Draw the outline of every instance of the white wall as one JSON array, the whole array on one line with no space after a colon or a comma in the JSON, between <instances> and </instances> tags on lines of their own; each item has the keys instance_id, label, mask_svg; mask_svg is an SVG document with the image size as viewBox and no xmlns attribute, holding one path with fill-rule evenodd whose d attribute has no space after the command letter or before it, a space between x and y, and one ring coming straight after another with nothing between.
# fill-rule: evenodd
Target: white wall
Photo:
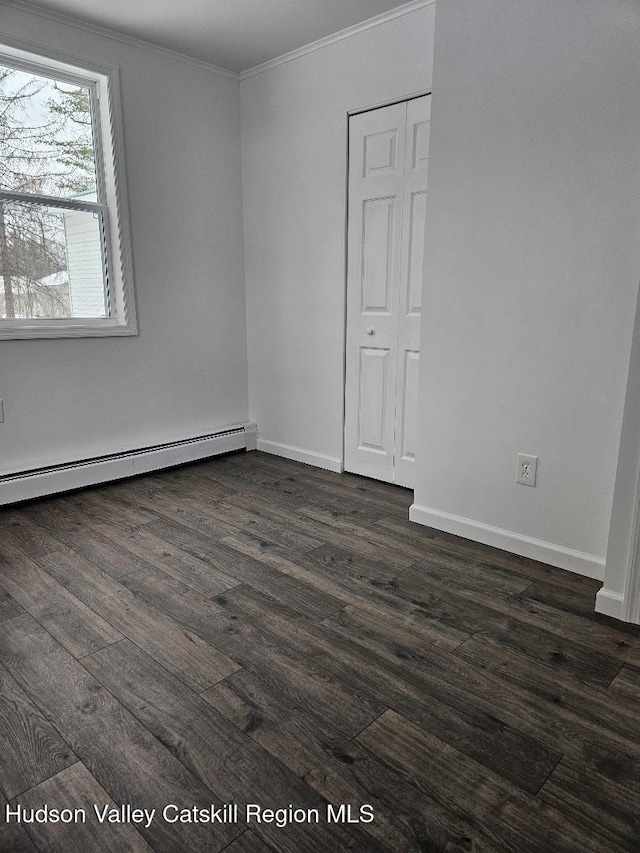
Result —
<instances>
[{"instance_id":1,"label":"white wall","mask_svg":"<svg viewBox=\"0 0 640 853\"><path fill-rule=\"evenodd\" d=\"M121 67L123 121L140 336L127 338L0 341L0 396L4 401L5 423L0 426L0 472L5 473L189 436L248 419L239 132L240 128L238 81L150 49L134 46L6 6L0 6L0 33Z\"/></svg>"},{"instance_id":2,"label":"white wall","mask_svg":"<svg viewBox=\"0 0 640 853\"><path fill-rule=\"evenodd\" d=\"M342 459L345 272L345 223L347 112L430 90L434 5L418 10L241 81L243 182L249 361L250 415L258 423L261 447L296 455L290 448L303 448L302 459L337 469Z\"/></svg>"},{"instance_id":3,"label":"white wall","mask_svg":"<svg viewBox=\"0 0 640 853\"><path fill-rule=\"evenodd\" d=\"M640 263L640 7L630 0L473 0L438 0L432 113L420 400L421 442L413 519L601 577L608 533ZM531 488L514 484L516 455L519 451L540 456L538 487Z\"/></svg>"}]
</instances>

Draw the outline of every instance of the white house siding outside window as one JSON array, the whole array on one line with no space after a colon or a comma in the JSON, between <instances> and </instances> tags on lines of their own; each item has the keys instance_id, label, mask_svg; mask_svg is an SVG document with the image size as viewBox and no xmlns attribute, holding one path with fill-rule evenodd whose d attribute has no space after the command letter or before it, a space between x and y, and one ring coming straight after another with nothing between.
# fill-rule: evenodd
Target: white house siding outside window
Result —
<instances>
[{"instance_id":1,"label":"white house siding outside window","mask_svg":"<svg viewBox=\"0 0 640 853\"><path fill-rule=\"evenodd\" d=\"M132 334L136 332L121 132L117 69L76 64L67 57L40 54L21 45L0 44L0 338L78 336Z\"/></svg>"}]
</instances>

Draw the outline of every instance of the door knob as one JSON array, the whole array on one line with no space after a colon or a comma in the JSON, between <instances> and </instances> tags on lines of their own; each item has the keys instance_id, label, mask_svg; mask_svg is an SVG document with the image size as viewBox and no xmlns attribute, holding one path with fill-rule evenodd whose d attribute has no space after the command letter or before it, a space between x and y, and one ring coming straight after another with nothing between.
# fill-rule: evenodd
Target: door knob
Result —
<instances>
[{"instance_id":1,"label":"door knob","mask_svg":"<svg viewBox=\"0 0 640 853\"><path fill-rule=\"evenodd\" d=\"M368 327L366 330L366 334L369 335L374 335L375 331L373 327Z\"/></svg>"}]
</instances>

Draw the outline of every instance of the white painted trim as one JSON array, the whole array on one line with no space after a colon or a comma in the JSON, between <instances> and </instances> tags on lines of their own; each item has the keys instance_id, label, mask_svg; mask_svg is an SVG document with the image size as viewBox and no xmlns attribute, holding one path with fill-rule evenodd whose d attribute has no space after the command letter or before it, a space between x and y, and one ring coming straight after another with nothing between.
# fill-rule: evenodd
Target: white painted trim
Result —
<instances>
[{"instance_id":1,"label":"white painted trim","mask_svg":"<svg viewBox=\"0 0 640 853\"><path fill-rule=\"evenodd\" d=\"M245 432L246 444L246 451L253 451L257 450L257 441L258 433L257 424L253 422L243 422L242 426Z\"/></svg>"},{"instance_id":2,"label":"white painted trim","mask_svg":"<svg viewBox=\"0 0 640 853\"><path fill-rule=\"evenodd\" d=\"M137 48L144 49L168 57L231 79L239 79L239 75L233 71L164 47L115 31L103 26L94 24L63 13L37 6L25 0L2 0L1 5L14 8L18 10L68 26Z\"/></svg>"},{"instance_id":3,"label":"white painted trim","mask_svg":"<svg viewBox=\"0 0 640 853\"><path fill-rule=\"evenodd\" d=\"M239 73L135 37L56 11L38 6L26 0L2 0L2 5L86 32L127 45L159 54L234 80L243 80L266 71L350 37L418 10L435 4L436 0L413 0L396 8L308 44Z\"/></svg>"},{"instance_id":4,"label":"white painted trim","mask_svg":"<svg viewBox=\"0 0 640 853\"><path fill-rule=\"evenodd\" d=\"M636 301L634 325L632 336L625 398L608 541L605 580L601 605L598 600L596 610L612 615L609 608L609 599L621 599L616 618L635 624L640 623L640 297Z\"/></svg>"},{"instance_id":5,"label":"white painted trim","mask_svg":"<svg viewBox=\"0 0 640 853\"><path fill-rule=\"evenodd\" d=\"M590 554L566 548L563 546L526 536L470 519L415 504L409 510L409 520L526 557L591 578L603 580L605 559Z\"/></svg>"},{"instance_id":6,"label":"white painted trim","mask_svg":"<svg viewBox=\"0 0 640 853\"><path fill-rule=\"evenodd\" d=\"M239 73L237 78L241 81L274 68L350 37L357 35L369 29L389 22L405 15L434 4L437 0L415 0L362 22L315 41Z\"/></svg>"},{"instance_id":7,"label":"white painted trim","mask_svg":"<svg viewBox=\"0 0 640 853\"><path fill-rule=\"evenodd\" d=\"M638 623L640 619L640 572L639 567L640 545L640 472L636 472L633 507L634 507L633 518L629 535L627 562L625 570L625 589L624 594L609 591L621 600L620 616L615 617L630 623ZM596 603L596 610L610 615L607 610L599 611ZM616 549L612 548L614 554Z\"/></svg>"},{"instance_id":8,"label":"white painted trim","mask_svg":"<svg viewBox=\"0 0 640 853\"><path fill-rule=\"evenodd\" d=\"M339 473L343 472L343 464L341 459L334 457L281 443L258 438L257 445L258 450L274 455L290 459L327 470Z\"/></svg>"},{"instance_id":9,"label":"white painted trim","mask_svg":"<svg viewBox=\"0 0 640 853\"><path fill-rule=\"evenodd\" d=\"M80 337L136 335L138 330L134 286L128 198L119 75L119 67L98 62L22 39L1 34L0 38L0 54L17 61L15 65L28 64L34 66L34 73L47 74L49 64L52 77L72 75L79 85L92 85L93 100L94 148L100 203L92 206L102 211L107 244L107 263L111 271L109 286L113 316L104 319L0 320L0 339ZM81 209L92 207L86 203L58 201L40 195L40 203Z\"/></svg>"},{"instance_id":10,"label":"white painted trim","mask_svg":"<svg viewBox=\"0 0 640 853\"><path fill-rule=\"evenodd\" d=\"M251 436L256 430L255 424L243 424L228 427L216 433L111 455L54 466L0 477L0 506L137 475L241 449L251 449Z\"/></svg>"},{"instance_id":11,"label":"white painted trim","mask_svg":"<svg viewBox=\"0 0 640 853\"><path fill-rule=\"evenodd\" d=\"M626 606L625 597L620 593L603 588L596 593L596 599L595 610L599 613L620 620L626 621Z\"/></svg>"}]
</instances>

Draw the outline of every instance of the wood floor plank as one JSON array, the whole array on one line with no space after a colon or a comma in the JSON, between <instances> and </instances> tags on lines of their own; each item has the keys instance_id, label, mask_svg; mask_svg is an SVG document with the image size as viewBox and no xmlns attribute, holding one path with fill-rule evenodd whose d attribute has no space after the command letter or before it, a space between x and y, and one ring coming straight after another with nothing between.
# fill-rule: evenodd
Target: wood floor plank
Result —
<instances>
[{"instance_id":1,"label":"wood floor plank","mask_svg":"<svg viewBox=\"0 0 640 853\"><path fill-rule=\"evenodd\" d=\"M232 572L244 583L248 583L291 608L299 614L310 619L322 619L342 607L342 601L299 578L292 577L239 552L229 549L233 563ZM221 547L225 547L222 542Z\"/></svg>"},{"instance_id":2,"label":"wood floor plank","mask_svg":"<svg viewBox=\"0 0 640 853\"><path fill-rule=\"evenodd\" d=\"M308 784L316 789L332 802L352 802L356 812L362 802L374 808L375 822L365 828L386 850L416 852L430 849L465 850L473 843L473 849L486 851L496 849L486 836L460 814L441 806L433 799L418 795L401 776L351 742L343 743L302 711L296 711L277 724L259 730L252 736L267 749L285 763L299 766ZM309 732L316 731L318 739L309 738Z\"/></svg>"},{"instance_id":3,"label":"wood floor plank","mask_svg":"<svg viewBox=\"0 0 640 853\"><path fill-rule=\"evenodd\" d=\"M0 752L0 788L9 800L76 762L77 758L52 726L44 717L4 667L0 665L0 730L2 734L2 748Z\"/></svg>"},{"instance_id":4,"label":"wood floor plank","mask_svg":"<svg viewBox=\"0 0 640 853\"><path fill-rule=\"evenodd\" d=\"M24 550L32 557L44 556L52 551L60 549L59 542L46 531L41 529L36 525L30 522L28 514L29 508L27 508L27 514L9 507L4 507L0 512L0 532L7 541L19 549Z\"/></svg>"},{"instance_id":5,"label":"wood floor plank","mask_svg":"<svg viewBox=\"0 0 640 853\"><path fill-rule=\"evenodd\" d=\"M347 473L340 474L323 469L301 464L294 461L270 455L263 452L257 452L250 464L270 472L281 479L293 479L298 482L310 482L321 486L331 492L347 496L352 495L355 500L370 500L398 510L403 517L408 517L408 512L413 496L410 490L379 481ZM239 458L235 464L242 464Z\"/></svg>"},{"instance_id":6,"label":"wood floor plank","mask_svg":"<svg viewBox=\"0 0 640 853\"><path fill-rule=\"evenodd\" d=\"M240 491L248 496L260 499L283 508L294 510L300 503L300 491L296 486L291 484L277 472L273 474L269 471L253 465L236 464L232 465L229 460L225 460L210 475L216 482L226 486L237 494ZM234 503L235 494L230 494L225 498L225 502Z\"/></svg>"},{"instance_id":7,"label":"wood floor plank","mask_svg":"<svg viewBox=\"0 0 640 853\"><path fill-rule=\"evenodd\" d=\"M249 465L245 464L248 458L242 453L233 453L216 460L220 464L213 464L205 468L214 479L223 477L231 479L233 490L238 490L249 485L270 486L275 485L285 476L280 469L265 465L265 459L256 457L249 460Z\"/></svg>"},{"instance_id":8,"label":"wood floor plank","mask_svg":"<svg viewBox=\"0 0 640 853\"><path fill-rule=\"evenodd\" d=\"M636 853L640 848L640 824L636 809L629 809L629 803L637 803L640 796L640 760L621 751L615 762L608 750L603 756L595 755L594 768L597 772L585 773L580 763L569 757L564 757L542 788L539 794L541 799L553 805L589 830L602 834L613 844L618 844L632 853ZM597 773L598 760L606 764L607 773Z\"/></svg>"},{"instance_id":9,"label":"wood floor plank","mask_svg":"<svg viewBox=\"0 0 640 853\"><path fill-rule=\"evenodd\" d=\"M379 615L365 608L349 605L325 620L321 624L362 647L364 653L383 655L394 663L404 661L419 661L424 654L429 654L428 647L425 649L425 638L422 630L390 610L382 623Z\"/></svg>"},{"instance_id":10,"label":"wood floor plank","mask_svg":"<svg viewBox=\"0 0 640 853\"><path fill-rule=\"evenodd\" d=\"M54 809L70 809L73 813L77 809L84 813L84 818L72 823L26 823L27 831L40 853L112 853L153 853L152 849L138 832L134 825L104 822L100 825L95 814L94 805L101 809L107 805L112 808L117 806L81 762L77 763L16 798L11 804L14 809L19 805L24 809L39 809L45 804Z\"/></svg>"},{"instance_id":11,"label":"wood floor plank","mask_svg":"<svg viewBox=\"0 0 640 853\"><path fill-rule=\"evenodd\" d=\"M476 641L503 651L531 664L544 667L545 672L562 684L569 678L583 683L606 687L620 669L621 662L607 655L551 632L513 619L506 629L499 628L484 630L475 635Z\"/></svg>"},{"instance_id":12,"label":"wood floor plank","mask_svg":"<svg viewBox=\"0 0 640 853\"><path fill-rule=\"evenodd\" d=\"M526 590L526 599L549 605L560 611L579 615L590 621L602 621L603 617L595 612L595 594L590 590L580 593L575 590L570 591L551 583L544 581L535 581Z\"/></svg>"},{"instance_id":13,"label":"wood floor plank","mask_svg":"<svg viewBox=\"0 0 640 853\"><path fill-rule=\"evenodd\" d=\"M25 519L34 522L65 546L112 577L118 578L137 570L147 565L146 561L94 529L89 525L84 517L75 508L63 498L56 502L53 507L50 502L31 504L23 514ZM59 546L57 549L50 548L46 556L56 550L61 551Z\"/></svg>"},{"instance_id":14,"label":"wood floor plank","mask_svg":"<svg viewBox=\"0 0 640 853\"><path fill-rule=\"evenodd\" d=\"M329 541L337 547L357 553L366 558L377 559L384 555L401 567L412 565L423 555L419 552L412 554L390 552L388 545L385 551L378 542L372 542L367 538L354 534L354 525L342 530L336 521L325 514L321 519L311 517L308 513L304 513L296 507L287 508L266 500L264 495L257 494L253 497L243 492L228 497L228 502L241 506L256 506L256 500L261 503L263 514L277 525L289 526L293 530L325 542ZM234 535L231 530L228 535ZM313 513L313 507L309 512Z\"/></svg>"},{"instance_id":15,"label":"wood floor plank","mask_svg":"<svg viewBox=\"0 0 640 853\"><path fill-rule=\"evenodd\" d=\"M185 543L185 539L190 540L187 545L191 553L203 554L208 559L213 558L217 565L224 565L228 573L239 582L247 582L293 608L303 616L314 619L322 619L342 606L342 601L300 578L290 576L238 549L228 546L235 541L235 536L228 542L198 539L193 541L190 532L178 530L175 525L164 534L175 543Z\"/></svg>"},{"instance_id":16,"label":"wood floor plank","mask_svg":"<svg viewBox=\"0 0 640 853\"><path fill-rule=\"evenodd\" d=\"M432 546L436 545L438 549L448 551L453 557L457 554L479 565L488 568L502 568L515 575L534 581L541 580L581 594L588 592L595 593L602 584L592 579L550 566L535 560L507 552L412 522L406 518L402 519L392 516L378 521L376 527L383 527L394 535L410 542L427 556L433 555Z\"/></svg>"},{"instance_id":17,"label":"wood floor plank","mask_svg":"<svg viewBox=\"0 0 640 853\"><path fill-rule=\"evenodd\" d=\"M226 655L208 644L199 637L184 630L169 617L141 600L124 585L80 558L73 558L58 552L40 559L40 565L68 590L111 624L121 634L134 641L160 663L179 676L189 686L198 692L205 689L238 669L238 665ZM147 571L156 571L151 565Z\"/></svg>"},{"instance_id":18,"label":"wood floor plank","mask_svg":"<svg viewBox=\"0 0 640 853\"><path fill-rule=\"evenodd\" d=\"M227 496L235 493L236 489L225 486L211 477L206 477L200 464L190 464L160 471L160 476L153 478L163 492L174 495L179 494L189 499L194 499L200 503L209 505L222 503Z\"/></svg>"},{"instance_id":19,"label":"wood floor plank","mask_svg":"<svg viewBox=\"0 0 640 853\"><path fill-rule=\"evenodd\" d=\"M640 701L640 669L624 664L621 668L616 676L610 683L610 689L633 700Z\"/></svg>"},{"instance_id":20,"label":"wood floor plank","mask_svg":"<svg viewBox=\"0 0 640 853\"><path fill-rule=\"evenodd\" d=\"M324 812L323 800L292 773L242 734L208 703L193 694L130 643L124 641L84 660L86 667L198 778L223 801L237 803L243 811L248 801L266 807L293 802L298 808L318 808ZM274 824L262 823L253 825L253 832L285 853L298 853L302 850L319 853L341 846L364 851L369 848L362 836L348 828L328 825L323 821L317 825L294 824L281 828ZM244 761L237 761L241 753Z\"/></svg>"},{"instance_id":21,"label":"wood floor plank","mask_svg":"<svg viewBox=\"0 0 640 853\"><path fill-rule=\"evenodd\" d=\"M0 587L0 623L15 616L19 615L24 612L23 608L21 606L4 588Z\"/></svg>"},{"instance_id":22,"label":"wood floor plank","mask_svg":"<svg viewBox=\"0 0 640 853\"><path fill-rule=\"evenodd\" d=\"M312 503L338 513L342 513L374 523L390 515L402 519L407 517L410 503L409 493L399 489L390 493L386 490L379 493L374 490L343 487L343 478L338 475L331 482L303 472L293 474L286 478L288 482L294 483L300 487L301 493L308 504L311 497Z\"/></svg>"},{"instance_id":23,"label":"wood floor plank","mask_svg":"<svg viewBox=\"0 0 640 853\"><path fill-rule=\"evenodd\" d=\"M186 803L204 808L211 804L211 792L144 728L121 704L30 617L26 615L4 622L0 636L0 660L45 715L55 721L58 730L104 789L118 803L144 803L144 807L162 810L167 803ZM168 824L158 819L147 828L140 824L139 830L151 847L164 853L214 853L221 850L239 834L240 828L221 825L213 827L200 824Z\"/></svg>"},{"instance_id":24,"label":"wood floor plank","mask_svg":"<svg viewBox=\"0 0 640 853\"><path fill-rule=\"evenodd\" d=\"M377 557L393 559L398 566L405 567L415 564L422 556L419 550L413 547L410 543L390 542L384 531L372 524L351 519L340 514L336 515L327 510L311 505L300 507L299 512L302 517L330 528L334 527L344 536L348 537L352 542L354 538L362 540L378 551ZM326 535L324 539L330 539L331 535Z\"/></svg>"},{"instance_id":25,"label":"wood floor plank","mask_svg":"<svg viewBox=\"0 0 640 853\"><path fill-rule=\"evenodd\" d=\"M91 488L68 494L66 498L69 504L79 509L88 517L103 523L107 518L113 527L118 528L144 524L157 519L157 515L140 507L134 507L131 502L124 503L119 497L115 489L120 488L124 495L131 480L125 480L111 484L103 484L95 488Z\"/></svg>"},{"instance_id":26,"label":"wood floor plank","mask_svg":"<svg viewBox=\"0 0 640 853\"><path fill-rule=\"evenodd\" d=\"M152 533L146 525L130 527L126 530L115 528L109 523L99 522L91 522L92 528L100 532L106 537L118 543L132 553L144 559L144 563L140 568L150 564L161 569L206 596L214 596L238 584L238 579L207 562L192 556Z\"/></svg>"},{"instance_id":27,"label":"wood floor plank","mask_svg":"<svg viewBox=\"0 0 640 853\"><path fill-rule=\"evenodd\" d=\"M320 539L298 531L282 524L275 525L271 520L262 517L257 511L250 514L255 517L244 526L242 530L259 539L269 540L278 546L291 549L296 552L306 552L319 547L324 543Z\"/></svg>"},{"instance_id":28,"label":"wood floor plank","mask_svg":"<svg viewBox=\"0 0 640 853\"><path fill-rule=\"evenodd\" d=\"M273 692L261 681L245 671L240 671L207 691L202 696L229 719L329 801L371 804L375 811L375 821L364 829L384 847L396 853L432 849L428 845L436 840L447 850L469 849L468 844L458 848L459 840L473 837L475 850L487 851L495 849L485 837L481 839L471 824L435 803L422 798L395 773L321 721L317 716L295 707Z\"/></svg>"},{"instance_id":29,"label":"wood floor plank","mask_svg":"<svg viewBox=\"0 0 640 853\"><path fill-rule=\"evenodd\" d=\"M234 532L239 527L216 518L215 514L210 512L207 506L197 501L186 498L182 494L165 491L145 492L140 483L133 483L130 492L130 500L137 507L141 506L154 512L157 518L161 521L166 518L183 526L214 539Z\"/></svg>"},{"instance_id":30,"label":"wood floor plank","mask_svg":"<svg viewBox=\"0 0 640 853\"><path fill-rule=\"evenodd\" d=\"M376 576L377 563L372 561L374 568L365 573L368 562L351 553L347 559L344 550L327 545L303 555L295 555L283 549L269 545L264 548L264 540L257 540L246 532L230 537L224 537L220 542L231 548L268 564L284 573L300 579L326 592L345 605L353 605L367 609L384 622L391 612L413 629L421 633L425 641L452 650L470 636L471 632L462 630L454 625L432 617L421 609L380 589ZM392 566L383 570L390 579L388 583L391 590L396 581L397 573Z\"/></svg>"},{"instance_id":31,"label":"wood floor plank","mask_svg":"<svg viewBox=\"0 0 640 853\"><path fill-rule=\"evenodd\" d=\"M277 536L276 543L284 547L290 547L298 551L307 551L324 544L322 539L298 531L285 524L279 525L274 524L265 512L265 495L258 494L250 498L243 492L245 500L239 501L235 499L240 497L238 492L231 493L233 500L225 499L219 503L226 511L234 509L244 515L235 517L243 522L241 527L250 531L257 537L264 536L268 538Z\"/></svg>"},{"instance_id":32,"label":"wood floor plank","mask_svg":"<svg viewBox=\"0 0 640 853\"><path fill-rule=\"evenodd\" d=\"M66 648L77 657L82 656L119 640L122 635L107 622L65 589L34 562L11 546L0 537L0 582L25 611L35 618Z\"/></svg>"},{"instance_id":33,"label":"wood floor plank","mask_svg":"<svg viewBox=\"0 0 640 853\"><path fill-rule=\"evenodd\" d=\"M255 835L247 829L239 838L234 841L225 849L224 853L269 853L275 849L266 845L259 837Z\"/></svg>"},{"instance_id":34,"label":"wood floor plank","mask_svg":"<svg viewBox=\"0 0 640 853\"><path fill-rule=\"evenodd\" d=\"M357 523L362 522L373 524L389 513L389 507L375 502L359 499L357 495L342 495L334 490L312 485L312 481L300 482L298 478L288 478L296 483L300 491L300 506L310 506L322 513L327 513L336 519L352 520Z\"/></svg>"},{"instance_id":35,"label":"wood floor plank","mask_svg":"<svg viewBox=\"0 0 640 853\"><path fill-rule=\"evenodd\" d=\"M508 849L525 853L539 853L543 849L557 853L583 853L586 849L594 853L612 853L624 848L610 841L598 839L556 809L510 784L402 717L393 711L388 711L355 739L396 770L421 786L441 802L449 804L454 809L462 808L472 813L489 836ZM530 830L535 819L535 834Z\"/></svg>"},{"instance_id":36,"label":"wood floor plank","mask_svg":"<svg viewBox=\"0 0 640 853\"><path fill-rule=\"evenodd\" d=\"M527 578L514 574L503 568L478 564L470 558L457 557L434 545L430 556L413 566L414 572L420 572L432 582L436 581L446 584L453 582L458 586L472 592L486 593L487 589L506 595L521 593L528 589L531 585L531 581Z\"/></svg>"},{"instance_id":37,"label":"wood floor plank","mask_svg":"<svg viewBox=\"0 0 640 853\"><path fill-rule=\"evenodd\" d=\"M537 581L545 581L570 592L574 591L581 595L589 591L593 596L601 588L602 582L567 570L563 570L525 557L521 557L499 549L486 546L478 546L484 550L479 552L479 565L486 564L490 566L500 566Z\"/></svg>"},{"instance_id":38,"label":"wood floor plank","mask_svg":"<svg viewBox=\"0 0 640 853\"><path fill-rule=\"evenodd\" d=\"M238 587L225 595L224 608L239 618L258 626L282 646L289 645L304 651L308 658L327 657L325 668L334 678L351 685L364 697L380 697L388 706L400 709L470 755L480 760L528 790L537 791L562 755L547 749L506 722L495 717L495 708L488 712L476 706L470 696L459 696L441 689L439 696L423 689L425 685L414 665L418 655L410 657L396 649L387 657L377 655L321 625L298 625L291 622L286 612L274 602L248 587ZM495 737L499 729L500 739Z\"/></svg>"},{"instance_id":39,"label":"wood floor plank","mask_svg":"<svg viewBox=\"0 0 640 853\"><path fill-rule=\"evenodd\" d=\"M633 663L640 662L640 632L632 626L626 628L603 621L589 621L579 616L527 597L527 591L511 595L500 594L500 590L489 588L484 592L469 589L456 581L455 573L449 573L446 582L441 579L446 569L442 567L441 576L432 578L423 566L409 568L403 572L393 593L429 610L444 613L454 613L448 618L459 621L473 633L480 632L486 628L506 627L507 620L512 619L553 632L623 662Z\"/></svg>"},{"instance_id":40,"label":"wood floor plank","mask_svg":"<svg viewBox=\"0 0 640 853\"><path fill-rule=\"evenodd\" d=\"M8 802L0 790L0 850L9 853L37 853L36 849L31 841L24 828L19 824L5 821L5 809Z\"/></svg>"},{"instance_id":41,"label":"wood floor plank","mask_svg":"<svg viewBox=\"0 0 640 853\"><path fill-rule=\"evenodd\" d=\"M140 837L153 853L358 850L391 853L630 853L640 846L636 805L640 794L640 631L593 613L599 582L407 521L411 492L351 474L336 474L258 452L239 452L0 511L0 724L6 748L0 758L0 812L4 786L19 797L81 796L93 786L112 802L202 804L259 795L285 801L372 803L377 816L373 826L327 827L305 836L241 826L157 825ZM0 823L0 852L26 853L94 851L87 836L55 834L44 827L33 843L24 828ZM58 740L76 761L60 768L56 763ZM126 843L101 840L93 846L119 853Z\"/></svg>"},{"instance_id":42,"label":"wood floor plank","mask_svg":"<svg viewBox=\"0 0 640 853\"><path fill-rule=\"evenodd\" d=\"M640 741L636 709L632 703L617 701L609 690L554 677L553 673L508 648L504 648L492 643L486 643L482 637L472 637L458 648L455 653L480 669L485 669L497 674L505 681L518 686L534 697L572 714L589 726L610 734L614 734L631 742Z\"/></svg>"},{"instance_id":43,"label":"wood floor plank","mask_svg":"<svg viewBox=\"0 0 640 853\"><path fill-rule=\"evenodd\" d=\"M359 581L372 587L381 587L386 583L392 588L399 573L404 569L387 560L367 558L344 548L339 548L330 543L326 543L303 556L313 560L316 566L325 568L334 576L346 575L350 579Z\"/></svg>"},{"instance_id":44,"label":"wood floor plank","mask_svg":"<svg viewBox=\"0 0 640 853\"><path fill-rule=\"evenodd\" d=\"M296 706L282 694L270 689L266 683L247 670L240 670L202 693L201 698L213 706L227 719L247 734L251 734L266 722L275 723L292 713Z\"/></svg>"},{"instance_id":45,"label":"wood floor plank","mask_svg":"<svg viewBox=\"0 0 640 853\"><path fill-rule=\"evenodd\" d=\"M291 647L283 647L258 628L234 616L225 613L222 605L201 599L188 588L167 575L161 577L159 573L153 579L134 576L129 576L126 581L132 589L134 584L138 596L164 612L183 627L224 652L241 667L247 669L263 679L277 692L281 692L294 704L316 709L339 730L350 736L358 732L386 707L378 701L371 701L340 681L326 666L330 655L319 655L313 660L308 659L301 650ZM216 602L224 601L227 594L217 597Z\"/></svg>"},{"instance_id":46,"label":"wood floor plank","mask_svg":"<svg viewBox=\"0 0 640 853\"><path fill-rule=\"evenodd\" d=\"M457 670L458 651L452 656L433 648L428 655L421 654L419 648L414 648L408 656L417 671L411 676L413 683L422 684L423 692L447 704L462 707L468 704L506 721L552 751L571 756L581 763L586 772L606 773L609 765L601 760L595 768L593 756L607 754L611 756L610 766L615 768L620 751L630 752L640 760L640 754L636 736L637 723L633 708L624 708L609 701L606 690L570 684L561 685L555 680L547 679L529 665L523 666L519 677L514 679L500 665L493 669L482 660L471 662ZM349 624L353 611L349 609L325 624L370 648L377 641L377 654L393 658L393 648L386 639L386 629L360 616L353 626ZM416 722L422 722L411 706L402 704L402 698L394 707ZM483 670L488 670L487 677L483 677Z\"/></svg>"},{"instance_id":47,"label":"wood floor plank","mask_svg":"<svg viewBox=\"0 0 640 853\"><path fill-rule=\"evenodd\" d=\"M204 562L209 569L226 576L234 577L231 572L232 561L226 549L217 549L216 545L222 537L213 538L205 533L200 533L173 520L156 518L154 522L145 525L146 531L183 552Z\"/></svg>"}]
</instances>

